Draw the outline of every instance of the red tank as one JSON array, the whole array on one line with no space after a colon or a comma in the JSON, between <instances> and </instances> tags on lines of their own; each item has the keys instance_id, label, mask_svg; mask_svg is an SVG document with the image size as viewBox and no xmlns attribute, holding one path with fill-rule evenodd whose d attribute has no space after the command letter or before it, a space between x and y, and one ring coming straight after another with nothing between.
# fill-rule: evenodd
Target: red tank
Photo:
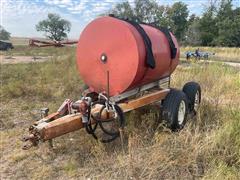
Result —
<instances>
[{"instance_id":1,"label":"red tank","mask_svg":"<svg viewBox=\"0 0 240 180\"><path fill-rule=\"evenodd\" d=\"M109 72L110 97L111 96L117 95L131 89L160 79L171 74L175 69L178 64L180 51L176 38L171 34L174 43L177 49L177 54L175 59L171 59L169 43L165 35L159 30L151 26L141 24L141 25L151 40L152 46L152 51L155 59L156 67L152 69L146 65L146 50L143 39L139 32L135 28L135 27L128 22L111 17L102 17L92 21L83 31L80 37L77 48L77 64L79 72L83 80L90 88L96 92L100 92L107 91L107 72Z\"/></svg>"}]
</instances>

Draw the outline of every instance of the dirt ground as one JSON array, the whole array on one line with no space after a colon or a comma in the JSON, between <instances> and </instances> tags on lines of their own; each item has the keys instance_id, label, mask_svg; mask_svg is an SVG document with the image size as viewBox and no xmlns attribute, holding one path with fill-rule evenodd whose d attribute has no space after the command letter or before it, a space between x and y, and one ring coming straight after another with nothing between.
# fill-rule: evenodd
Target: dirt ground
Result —
<instances>
[{"instance_id":1,"label":"dirt ground","mask_svg":"<svg viewBox=\"0 0 240 180\"><path fill-rule=\"evenodd\" d=\"M43 62L48 60L51 58L48 56L8 56L0 55L0 64L11 64L24 63L39 62Z\"/></svg>"}]
</instances>

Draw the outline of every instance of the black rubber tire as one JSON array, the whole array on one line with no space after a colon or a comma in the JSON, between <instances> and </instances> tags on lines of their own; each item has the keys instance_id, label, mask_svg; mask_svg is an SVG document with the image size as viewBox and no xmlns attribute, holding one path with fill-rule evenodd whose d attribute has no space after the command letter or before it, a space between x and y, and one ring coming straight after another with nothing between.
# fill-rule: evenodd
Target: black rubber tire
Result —
<instances>
[{"instance_id":1,"label":"black rubber tire","mask_svg":"<svg viewBox=\"0 0 240 180\"><path fill-rule=\"evenodd\" d=\"M198 91L199 93L199 105L201 101L201 88L199 84L195 82L191 81L193 82L187 82L183 87L183 91L186 95L188 99L189 103L189 106L188 106L190 113L192 113L196 114L196 110L194 109L195 107L194 108L195 102L195 97Z\"/></svg>"},{"instance_id":2,"label":"black rubber tire","mask_svg":"<svg viewBox=\"0 0 240 180\"><path fill-rule=\"evenodd\" d=\"M187 97L184 92L172 88L166 97L163 101L162 108L162 117L164 121L165 121L167 125L172 131L176 131L182 129L186 123L186 119L188 111L188 102ZM183 122L180 124L179 125L178 116L178 112L180 105L180 103L183 101L185 104L185 113Z\"/></svg>"}]
</instances>

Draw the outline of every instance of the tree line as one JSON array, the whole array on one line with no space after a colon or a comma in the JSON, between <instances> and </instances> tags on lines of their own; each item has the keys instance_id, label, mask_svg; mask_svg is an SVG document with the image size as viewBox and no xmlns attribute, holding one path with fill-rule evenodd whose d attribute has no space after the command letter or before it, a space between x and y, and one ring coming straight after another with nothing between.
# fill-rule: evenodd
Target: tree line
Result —
<instances>
[{"instance_id":1,"label":"tree line","mask_svg":"<svg viewBox=\"0 0 240 180\"><path fill-rule=\"evenodd\" d=\"M131 20L139 22L143 22L162 27L168 27L174 34L177 38L180 43L184 45L199 46L219 46L240 47L240 7L234 8L233 5L232 0L209 0L202 15L198 16L195 14L190 14L187 4L181 2L177 2L170 6L159 5L156 0L135 0L133 6L130 5L128 1L117 4L117 5L107 13L113 14L121 18L127 18Z\"/></svg>"},{"instance_id":2,"label":"tree line","mask_svg":"<svg viewBox=\"0 0 240 180\"><path fill-rule=\"evenodd\" d=\"M156 0L135 0L133 6L130 5L128 1L119 3L106 14L113 14L121 18L126 18L140 23L143 22L158 26L159 27L166 27L171 30L182 45L201 46L219 46L240 47L240 7L234 8L231 0L209 0L202 15L198 16L194 14L190 14L187 4L180 2L176 2L171 6L159 5ZM69 33L71 28L71 24L68 20L63 19L57 14L49 13L47 19L40 21L36 26L36 30L44 32L46 37L52 40L59 41L67 38L67 33ZM1 25L0 28L0 39L5 40L10 38L10 33L5 30Z\"/></svg>"}]
</instances>

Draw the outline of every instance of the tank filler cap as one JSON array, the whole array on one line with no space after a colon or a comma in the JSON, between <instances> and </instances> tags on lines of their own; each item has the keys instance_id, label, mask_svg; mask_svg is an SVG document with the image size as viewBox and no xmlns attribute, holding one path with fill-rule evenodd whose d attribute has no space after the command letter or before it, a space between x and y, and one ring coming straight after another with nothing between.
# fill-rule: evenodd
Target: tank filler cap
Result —
<instances>
[{"instance_id":1,"label":"tank filler cap","mask_svg":"<svg viewBox=\"0 0 240 180\"><path fill-rule=\"evenodd\" d=\"M102 53L100 58L103 63L106 63L107 61L107 57L105 53Z\"/></svg>"}]
</instances>

